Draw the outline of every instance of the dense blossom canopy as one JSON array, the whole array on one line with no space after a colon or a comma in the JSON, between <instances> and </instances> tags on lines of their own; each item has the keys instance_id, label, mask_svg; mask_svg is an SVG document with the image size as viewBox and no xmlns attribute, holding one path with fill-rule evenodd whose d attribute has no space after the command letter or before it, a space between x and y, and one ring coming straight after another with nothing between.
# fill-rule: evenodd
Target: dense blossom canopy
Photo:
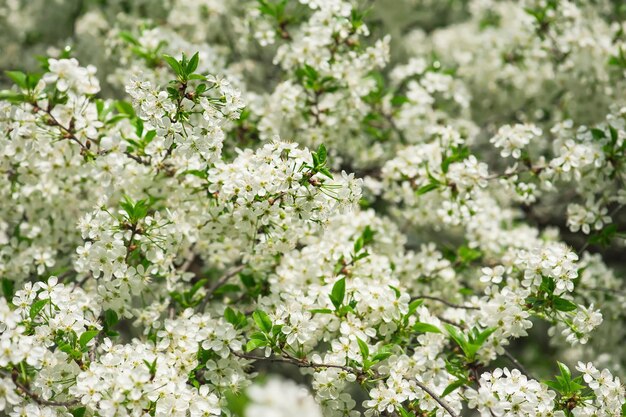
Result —
<instances>
[{"instance_id":1,"label":"dense blossom canopy","mask_svg":"<svg viewBox=\"0 0 626 417\"><path fill-rule=\"evenodd\" d=\"M0 413L12 417L278 417L471 416L616 417L625 415L626 337L623 251L626 229L626 5L612 0L231 0L50 1L0 0L1 80L0 113Z\"/></svg>"}]
</instances>

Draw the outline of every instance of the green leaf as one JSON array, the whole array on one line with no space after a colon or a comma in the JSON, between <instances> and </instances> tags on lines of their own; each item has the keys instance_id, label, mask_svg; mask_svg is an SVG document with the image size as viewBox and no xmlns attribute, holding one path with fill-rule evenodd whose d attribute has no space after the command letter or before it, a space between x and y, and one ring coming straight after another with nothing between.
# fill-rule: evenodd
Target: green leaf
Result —
<instances>
[{"instance_id":1,"label":"green leaf","mask_svg":"<svg viewBox=\"0 0 626 417\"><path fill-rule=\"evenodd\" d=\"M437 327L431 324L419 322L418 322L413 326L413 330L417 332L424 333L442 333L440 329Z\"/></svg>"},{"instance_id":2,"label":"green leaf","mask_svg":"<svg viewBox=\"0 0 626 417\"><path fill-rule=\"evenodd\" d=\"M401 292L397 287L390 285L387 286L394 291L394 294L396 298L397 299L401 297Z\"/></svg>"},{"instance_id":3,"label":"green leaf","mask_svg":"<svg viewBox=\"0 0 626 417\"><path fill-rule=\"evenodd\" d=\"M460 379L448 385L445 389L441 395L441 397L444 397L456 390L458 388L466 384L468 382L462 379Z\"/></svg>"},{"instance_id":4,"label":"green leaf","mask_svg":"<svg viewBox=\"0 0 626 417\"><path fill-rule=\"evenodd\" d=\"M367 344L364 341L357 337L357 342L359 346L360 352L362 356L364 362L368 360L369 356L369 348Z\"/></svg>"},{"instance_id":5,"label":"green leaf","mask_svg":"<svg viewBox=\"0 0 626 417\"><path fill-rule=\"evenodd\" d=\"M6 299L10 302L11 302L14 296L14 281L11 280L7 278L3 278L2 281L2 292L5 298Z\"/></svg>"},{"instance_id":6,"label":"green leaf","mask_svg":"<svg viewBox=\"0 0 626 417\"><path fill-rule=\"evenodd\" d=\"M180 175L192 175L202 179L206 179L208 178L208 174L206 171L198 170L186 170L182 172L181 171Z\"/></svg>"},{"instance_id":7,"label":"green leaf","mask_svg":"<svg viewBox=\"0 0 626 417\"><path fill-rule=\"evenodd\" d=\"M319 166L319 158L316 152L312 152L311 154L313 161L314 168Z\"/></svg>"},{"instance_id":8,"label":"green leaf","mask_svg":"<svg viewBox=\"0 0 626 417\"><path fill-rule=\"evenodd\" d=\"M570 301L560 297L555 297L553 300L553 304L555 309L559 311L566 311L564 312L576 310L578 308L577 305Z\"/></svg>"},{"instance_id":9,"label":"green leaf","mask_svg":"<svg viewBox=\"0 0 626 417\"><path fill-rule=\"evenodd\" d=\"M86 413L86 407L80 407L71 411L72 416L75 417L84 417Z\"/></svg>"},{"instance_id":10,"label":"green leaf","mask_svg":"<svg viewBox=\"0 0 626 417\"><path fill-rule=\"evenodd\" d=\"M307 77L309 80L314 81L318 79L319 78L319 74L317 70L311 66L307 64L305 64L303 68L305 77Z\"/></svg>"},{"instance_id":11,"label":"green leaf","mask_svg":"<svg viewBox=\"0 0 626 417\"><path fill-rule=\"evenodd\" d=\"M416 192L417 195L422 195L427 193L438 188L440 184L436 183L429 183L419 188Z\"/></svg>"},{"instance_id":12,"label":"green leaf","mask_svg":"<svg viewBox=\"0 0 626 417\"><path fill-rule=\"evenodd\" d=\"M341 305L342 305L345 297L345 277L335 282L331 291L330 297L331 301L337 310Z\"/></svg>"},{"instance_id":13,"label":"green leaf","mask_svg":"<svg viewBox=\"0 0 626 417\"><path fill-rule=\"evenodd\" d=\"M616 224L610 224L603 228L600 232L593 235L588 240L590 244L597 244L605 247L609 245L614 237L618 234L618 229Z\"/></svg>"},{"instance_id":14,"label":"green leaf","mask_svg":"<svg viewBox=\"0 0 626 417\"><path fill-rule=\"evenodd\" d=\"M319 164L322 165L326 162L327 155L327 151L325 146L324 144L320 144L317 151L318 161L319 159Z\"/></svg>"},{"instance_id":15,"label":"green leaf","mask_svg":"<svg viewBox=\"0 0 626 417\"><path fill-rule=\"evenodd\" d=\"M401 95L397 95L399 96L394 96L391 101L392 106L397 107L401 106L402 104L409 103L410 101L408 97Z\"/></svg>"},{"instance_id":16,"label":"green leaf","mask_svg":"<svg viewBox=\"0 0 626 417\"><path fill-rule=\"evenodd\" d=\"M544 383L544 384L558 392L562 392L564 389L559 382L550 380L541 381Z\"/></svg>"},{"instance_id":17,"label":"green leaf","mask_svg":"<svg viewBox=\"0 0 626 417\"><path fill-rule=\"evenodd\" d=\"M248 274L240 273L239 276L240 279L246 288L250 289L256 286L256 282L253 276Z\"/></svg>"},{"instance_id":18,"label":"green leaf","mask_svg":"<svg viewBox=\"0 0 626 417\"><path fill-rule=\"evenodd\" d=\"M207 279L201 279L197 281L187 293L189 299L192 299L199 289L203 287L208 281Z\"/></svg>"},{"instance_id":19,"label":"green leaf","mask_svg":"<svg viewBox=\"0 0 626 417\"><path fill-rule=\"evenodd\" d=\"M417 309L417 308L423 304L424 300L422 299L416 299L409 304L409 308L407 313L407 317L413 315Z\"/></svg>"},{"instance_id":20,"label":"green leaf","mask_svg":"<svg viewBox=\"0 0 626 417\"><path fill-rule=\"evenodd\" d=\"M313 314L332 314L333 311L329 309L312 309L308 311L312 313Z\"/></svg>"},{"instance_id":21,"label":"green leaf","mask_svg":"<svg viewBox=\"0 0 626 417\"><path fill-rule=\"evenodd\" d=\"M253 319L259 329L265 333L270 333L273 326L271 320L268 315L264 312L260 310L256 310L253 314Z\"/></svg>"},{"instance_id":22,"label":"green leaf","mask_svg":"<svg viewBox=\"0 0 626 417\"><path fill-rule=\"evenodd\" d=\"M493 327L494 328L490 328L486 329L480 333L479 334L475 339L475 344L480 347L480 345L481 347L491 334L492 335L495 332L497 328Z\"/></svg>"},{"instance_id":23,"label":"green leaf","mask_svg":"<svg viewBox=\"0 0 626 417\"><path fill-rule=\"evenodd\" d=\"M469 148L460 146L462 147L455 148L450 156L446 157L442 162L441 167L443 172L447 174L450 164L461 161L467 158L470 155Z\"/></svg>"},{"instance_id":24,"label":"green leaf","mask_svg":"<svg viewBox=\"0 0 626 417\"><path fill-rule=\"evenodd\" d=\"M135 116L135 112L131 104L127 102L122 100L119 100L115 102L115 106L119 113L120 113L133 117Z\"/></svg>"},{"instance_id":25,"label":"green leaf","mask_svg":"<svg viewBox=\"0 0 626 417\"><path fill-rule=\"evenodd\" d=\"M119 37L126 42L136 46L140 46L140 44L138 40L129 32L125 31L122 31L119 33Z\"/></svg>"},{"instance_id":26,"label":"green leaf","mask_svg":"<svg viewBox=\"0 0 626 417\"><path fill-rule=\"evenodd\" d=\"M406 410L404 407L399 407L398 410L399 412L401 417L415 417L415 414Z\"/></svg>"},{"instance_id":27,"label":"green leaf","mask_svg":"<svg viewBox=\"0 0 626 417\"><path fill-rule=\"evenodd\" d=\"M179 77L184 78L185 74L184 70L178 60L171 56L164 54L162 57L166 62Z\"/></svg>"},{"instance_id":28,"label":"green leaf","mask_svg":"<svg viewBox=\"0 0 626 417\"><path fill-rule=\"evenodd\" d=\"M133 202L131 198L125 195L120 202L121 207L126 213L130 222L135 225L142 219L146 217L148 213L149 207L147 201L142 199L135 202Z\"/></svg>"},{"instance_id":29,"label":"green leaf","mask_svg":"<svg viewBox=\"0 0 626 417\"><path fill-rule=\"evenodd\" d=\"M377 353L373 356L371 361L374 363L377 363L384 360L388 358L392 355L392 352L388 351L382 351Z\"/></svg>"},{"instance_id":30,"label":"green leaf","mask_svg":"<svg viewBox=\"0 0 626 417\"><path fill-rule=\"evenodd\" d=\"M566 365L562 363L557 361L557 364L560 372L562 376L565 380L569 382L571 379L571 373L569 369Z\"/></svg>"},{"instance_id":31,"label":"green leaf","mask_svg":"<svg viewBox=\"0 0 626 417\"><path fill-rule=\"evenodd\" d=\"M151 375L155 375L156 371L157 361L156 357L155 360L151 363L144 359L143 361L146 366L148 369Z\"/></svg>"},{"instance_id":32,"label":"green leaf","mask_svg":"<svg viewBox=\"0 0 626 417\"><path fill-rule=\"evenodd\" d=\"M228 322L234 326L238 323L238 320L237 315L233 309L229 307L225 307L227 308L224 311L224 319Z\"/></svg>"},{"instance_id":33,"label":"green leaf","mask_svg":"<svg viewBox=\"0 0 626 417\"><path fill-rule=\"evenodd\" d=\"M207 85L203 83L197 86L195 91L196 95L200 95L206 91L207 87ZM197 74L192 74L189 79L193 79L192 77Z\"/></svg>"},{"instance_id":34,"label":"green leaf","mask_svg":"<svg viewBox=\"0 0 626 417\"><path fill-rule=\"evenodd\" d=\"M611 138L611 143L614 144L617 142L618 138L618 133L616 129L610 124L608 125Z\"/></svg>"},{"instance_id":35,"label":"green leaf","mask_svg":"<svg viewBox=\"0 0 626 417\"><path fill-rule=\"evenodd\" d=\"M355 241L353 249L355 254L359 252L363 247L372 243L375 233L368 224L364 229L360 236Z\"/></svg>"},{"instance_id":36,"label":"green leaf","mask_svg":"<svg viewBox=\"0 0 626 417\"><path fill-rule=\"evenodd\" d=\"M39 73L33 74L35 73L31 73L26 75L26 85L27 89L32 90L36 87L40 80L43 74Z\"/></svg>"},{"instance_id":37,"label":"green leaf","mask_svg":"<svg viewBox=\"0 0 626 417\"><path fill-rule=\"evenodd\" d=\"M237 292L241 290L241 289L238 285L234 284L224 284L214 291L213 295L216 296L222 295L228 293Z\"/></svg>"},{"instance_id":38,"label":"green leaf","mask_svg":"<svg viewBox=\"0 0 626 417\"><path fill-rule=\"evenodd\" d=\"M26 102L28 101L28 97L24 94L15 92L14 91L4 90L5 91L0 91L0 100L5 100L12 103L19 103Z\"/></svg>"},{"instance_id":39,"label":"green leaf","mask_svg":"<svg viewBox=\"0 0 626 417\"><path fill-rule=\"evenodd\" d=\"M357 238L354 244L354 246L353 248L355 253L359 252L359 251L363 248L364 244L362 237L358 237L360 238Z\"/></svg>"},{"instance_id":40,"label":"green leaf","mask_svg":"<svg viewBox=\"0 0 626 417\"><path fill-rule=\"evenodd\" d=\"M600 140L605 138L605 133L603 130L595 128L593 128L591 129L592 137L596 140Z\"/></svg>"},{"instance_id":41,"label":"green leaf","mask_svg":"<svg viewBox=\"0 0 626 417\"><path fill-rule=\"evenodd\" d=\"M267 340L254 339L250 339L246 344L246 352L250 352L260 347L268 345L267 344Z\"/></svg>"},{"instance_id":42,"label":"green leaf","mask_svg":"<svg viewBox=\"0 0 626 417\"><path fill-rule=\"evenodd\" d=\"M190 75L197 69L199 61L199 54L200 53L196 52L189 61L186 68L186 75Z\"/></svg>"},{"instance_id":43,"label":"green leaf","mask_svg":"<svg viewBox=\"0 0 626 417\"><path fill-rule=\"evenodd\" d=\"M456 327L445 322L443 325L449 335L457 344L463 351L468 358L469 359L473 359L472 354L471 356L472 351L469 347L468 342L465 335L459 331Z\"/></svg>"},{"instance_id":44,"label":"green leaf","mask_svg":"<svg viewBox=\"0 0 626 417\"><path fill-rule=\"evenodd\" d=\"M331 173L328 169L329 168L321 167L318 169L319 173L320 173L327 177L331 179L333 179L333 177Z\"/></svg>"},{"instance_id":45,"label":"green leaf","mask_svg":"<svg viewBox=\"0 0 626 417\"><path fill-rule=\"evenodd\" d=\"M459 247L458 251L458 255L460 259L463 263L470 263L482 257L482 251L474 249L464 245L464 246Z\"/></svg>"},{"instance_id":46,"label":"green leaf","mask_svg":"<svg viewBox=\"0 0 626 417\"><path fill-rule=\"evenodd\" d=\"M277 14L274 8L265 0L257 0L259 4L259 10L262 14L267 15L273 17Z\"/></svg>"},{"instance_id":47,"label":"green leaf","mask_svg":"<svg viewBox=\"0 0 626 417\"><path fill-rule=\"evenodd\" d=\"M86 349L85 348L90 341L99 334L99 330L89 330L80 335L79 344L81 348L82 349Z\"/></svg>"},{"instance_id":48,"label":"green leaf","mask_svg":"<svg viewBox=\"0 0 626 417\"><path fill-rule=\"evenodd\" d=\"M227 307L224 312L224 316L225 320L231 324L237 329L241 329L247 325L247 319L246 315L240 312L236 311L229 307Z\"/></svg>"},{"instance_id":49,"label":"green leaf","mask_svg":"<svg viewBox=\"0 0 626 417\"><path fill-rule=\"evenodd\" d=\"M50 302L50 300L48 299L42 299L44 300L39 300L33 303L31 306L30 310L29 315L31 319L34 319L44 307L44 306Z\"/></svg>"},{"instance_id":50,"label":"green leaf","mask_svg":"<svg viewBox=\"0 0 626 417\"><path fill-rule=\"evenodd\" d=\"M111 328L117 324L119 320L117 313L113 310L109 309L107 309L104 314L104 323L106 327L110 329Z\"/></svg>"},{"instance_id":51,"label":"green leaf","mask_svg":"<svg viewBox=\"0 0 626 417\"><path fill-rule=\"evenodd\" d=\"M27 75L24 73L20 71L5 71L5 73L15 84L24 89L28 89L27 79Z\"/></svg>"}]
</instances>

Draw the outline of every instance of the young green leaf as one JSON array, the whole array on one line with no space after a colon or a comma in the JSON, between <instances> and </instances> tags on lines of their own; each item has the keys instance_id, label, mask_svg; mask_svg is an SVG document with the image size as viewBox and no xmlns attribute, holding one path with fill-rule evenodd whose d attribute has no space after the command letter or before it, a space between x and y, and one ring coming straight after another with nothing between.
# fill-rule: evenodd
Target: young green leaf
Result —
<instances>
[{"instance_id":1,"label":"young green leaf","mask_svg":"<svg viewBox=\"0 0 626 417\"><path fill-rule=\"evenodd\" d=\"M20 71L5 71L5 74L18 86L24 89L28 89L27 80L27 75L24 73Z\"/></svg>"},{"instance_id":2,"label":"young green leaf","mask_svg":"<svg viewBox=\"0 0 626 417\"><path fill-rule=\"evenodd\" d=\"M95 337L99 334L99 330L89 330L80 335L79 344L81 348L81 349L85 349L88 343Z\"/></svg>"},{"instance_id":3,"label":"young green leaf","mask_svg":"<svg viewBox=\"0 0 626 417\"><path fill-rule=\"evenodd\" d=\"M267 344L267 340L255 339L250 339L246 344L246 348L245 348L247 352L250 352L260 347L268 345Z\"/></svg>"},{"instance_id":4,"label":"young green leaf","mask_svg":"<svg viewBox=\"0 0 626 417\"><path fill-rule=\"evenodd\" d=\"M113 310L109 309L105 311L104 316L104 323L106 327L110 329L111 328L117 324L119 319L117 313Z\"/></svg>"},{"instance_id":5,"label":"young green leaf","mask_svg":"<svg viewBox=\"0 0 626 417\"><path fill-rule=\"evenodd\" d=\"M448 395L460 387L466 385L467 381L463 379L460 379L450 384L446 387L440 397L444 397Z\"/></svg>"},{"instance_id":6,"label":"young green leaf","mask_svg":"<svg viewBox=\"0 0 626 417\"><path fill-rule=\"evenodd\" d=\"M556 310L561 311L566 311L564 312L576 310L578 308L577 305L570 301L560 297L555 297L553 300L553 304Z\"/></svg>"},{"instance_id":7,"label":"young green leaf","mask_svg":"<svg viewBox=\"0 0 626 417\"><path fill-rule=\"evenodd\" d=\"M410 316L414 314L418 307L422 305L424 301L423 299L415 299L417 300L413 300L409 305L409 308L407 313L407 317Z\"/></svg>"},{"instance_id":8,"label":"young green leaf","mask_svg":"<svg viewBox=\"0 0 626 417\"><path fill-rule=\"evenodd\" d=\"M260 310L256 310L253 314L253 319L256 324L261 331L265 333L270 333L273 326L271 320L268 315L264 312Z\"/></svg>"},{"instance_id":9,"label":"young green leaf","mask_svg":"<svg viewBox=\"0 0 626 417\"><path fill-rule=\"evenodd\" d=\"M3 278L2 281L2 292L4 296L4 298L8 300L10 303L13 298L14 294L14 281L11 280L7 278Z\"/></svg>"},{"instance_id":10,"label":"young green leaf","mask_svg":"<svg viewBox=\"0 0 626 417\"><path fill-rule=\"evenodd\" d=\"M367 344L364 341L357 337L357 343L358 343L361 355L364 362L368 360L369 356L369 348Z\"/></svg>"},{"instance_id":11,"label":"young green leaf","mask_svg":"<svg viewBox=\"0 0 626 417\"><path fill-rule=\"evenodd\" d=\"M192 74L197 68L199 63L199 54L197 51L192 57L187 64L186 69L186 75L188 76Z\"/></svg>"},{"instance_id":12,"label":"young green leaf","mask_svg":"<svg viewBox=\"0 0 626 417\"><path fill-rule=\"evenodd\" d=\"M413 326L413 330L420 333L441 333L441 330L435 326L431 324L419 322L418 322Z\"/></svg>"},{"instance_id":13,"label":"young green leaf","mask_svg":"<svg viewBox=\"0 0 626 417\"><path fill-rule=\"evenodd\" d=\"M416 192L417 196L422 195L427 193L438 188L440 184L436 183L429 183L419 188Z\"/></svg>"},{"instance_id":14,"label":"young green leaf","mask_svg":"<svg viewBox=\"0 0 626 417\"><path fill-rule=\"evenodd\" d=\"M74 417L84 417L86 413L86 407L80 407L71 411L71 415Z\"/></svg>"},{"instance_id":15,"label":"young green leaf","mask_svg":"<svg viewBox=\"0 0 626 417\"><path fill-rule=\"evenodd\" d=\"M50 300L48 299L44 299L42 300L38 300L34 302L31 306L29 313L30 319L34 319Z\"/></svg>"},{"instance_id":16,"label":"young green leaf","mask_svg":"<svg viewBox=\"0 0 626 417\"><path fill-rule=\"evenodd\" d=\"M331 291L330 297L331 301L337 310L342 305L345 297L345 277L335 282Z\"/></svg>"},{"instance_id":17,"label":"young green leaf","mask_svg":"<svg viewBox=\"0 0 626 417\"><path fill-rule=\"evenodd\" d=\"M479 347L483 345L490 335L494 333L497 329L498 328L492 327L494 328L489 328L479 333L477 337L475 338L474 343Z\"/></svg>"},{"instance_id":18,"label":"young green leaf","mask_svg":"<svg viewBox=\"0 0 626 417\"><path fill-rule=\"evenodd\" d=\"M235 312L232 308L228 307L224 310L224 319L228 322L234 326L238 321L237 316Z\"/></svg>"},{"instance_id":19,"label":"young green leaf","mask_svg":"<svg viewBox=\"0 0 626 417\"><path fill-rule=\"evenodd\" d=\"M172 69L176 75L180 78L184 79L186 75L185 70L182 66L180 62L173 57L164 54L162 57L166 62Z\"/></svg>"},{"instance_id":20,"label":"young green leaf","mask_svg":"<svg viewBox=\"0 0 626 417\"><path fill-rule=\"evenodd\" d=\"M317 155L319 164L322 165L326 162L327 155L327 151L325 146L324 144L320 144L317 151Z\"/></svg>"}]
</instances>

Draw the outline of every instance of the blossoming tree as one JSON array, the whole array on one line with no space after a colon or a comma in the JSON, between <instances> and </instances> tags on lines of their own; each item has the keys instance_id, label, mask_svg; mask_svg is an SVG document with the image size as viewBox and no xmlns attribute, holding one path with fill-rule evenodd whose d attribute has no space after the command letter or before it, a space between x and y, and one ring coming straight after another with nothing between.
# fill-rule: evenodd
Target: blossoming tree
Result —
<instances>
[{"instance_id":1,"label":"blossoming tree","mask_svg":"<svg viewBox=\"0 0 626 417\"><path fill-rule=\"evenodd\" d=\"M12 417L217 416L524 416L579 417L626 415L624 379L626 366L623 273L626 191L626 12L620 1L530 0L515 1L191 0L81 2L59 0L53 3L14 0L0 4L6 87L0 94L0 396L0 412ZM68 35L51 29L42 8L51 7L75 29ZM37 65L24 57L49 47Z\"/></svg>"}]
</instances>

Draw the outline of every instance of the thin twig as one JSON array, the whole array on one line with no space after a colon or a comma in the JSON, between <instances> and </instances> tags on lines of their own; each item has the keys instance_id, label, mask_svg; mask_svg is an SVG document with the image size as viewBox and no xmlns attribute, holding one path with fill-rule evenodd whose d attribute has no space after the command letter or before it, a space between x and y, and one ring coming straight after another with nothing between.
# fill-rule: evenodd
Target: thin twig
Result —
<instances>
[{"instance_id":1,"label":"thin twig","mask_svg":"<svg viewBox=\"0 0 626 417\"><path fill-rule=\"evenodd\" d=\"M125 155L131 159L132 159L141 164L149 166L150 164L149 162L144 160L139 156L133 154L127 151L123 153Z\"/></svg>"},{"instance_id":2,"label":"thin twig","mask_svg":"<svg viewBox=\"0 0 626 417\"><path fill-rule=\"evenodd\" d=\"M23 384L19 382L18 378L18 374L15 368L11 375L12 380L15 385L22 393L30 398L37 403L41 405L47 406L68 407L80 403L78 399L63 402L61 401L46 400L39 395L33 392Z\"/></svg>"},{"instance_id":3,"label":"thin twig","mask_svg":"<svg viewBox=\"0 0 626 417\"><path fill-rule=\"evenodd\" d=\"M226 283L229 279L237 274L242 271L245 267L245 265L240 265L225 273L208 288L204 299L201 304L201 308L204 309L209 300L213 297L214 292L220 287Z\"/></svg>"},{"instance_id":4,"label":"thin twig","mask_svg":"<svg viewBox=\"0 0 626 417\"><path fill-rule=\"evenodd\" d=\"M272 357L264 357L251 355L238 352L231 350L232 354L243 359L256 360L261 360L273 362L280 362L294 365L303 368L334 368L339 369L357 376L361 381L367 376L366 372L343 365L327 364L311 362L306 359L299 359L284 353L282 357L270 356ZM452 408L448 405L446 401L441 398L425 385L417 380L415 385L417 385L437 402L452 417L459 417ZM370 370L376 377L381 377L374 370Z\"/></svg>"},{"instance_id":5,"label":"thin twig","mask_svg":"<svg viewBox=\"0 0 626 417\"><path fill-rule=\"evenodd\" d=\"M418 295L411 298L411 302L417 299L426 299L440 302L450 307L455 308L464 309L479 310L479 307L461 305L455 304L447 301L447 300L440 298L431 296L423 295Z\"/></svg>"},{"instance_id":6,"label":"thin twig","mask_svg":"<svg viewBox=\"0 0 626 417\"><path fill-rule=\"evenodd\" d=\"M299 359L285 353L282 357L273 356L267 357L251 355L231 350L232 354L243 359L265 361L291 364L303 368L332 368L339 369L352 374L362 377L364 373L343 365L327 364L312 362L306 359Z\"/></svg>"},{"instance_id":7,"label":"thin twig","mask_svg":"<svg viewBox=\"0 0 626 417\"><path fill-rule=\"evenodd\" d=\"M455 417L459 417L447 402L440 397L424 384L419 381L415 379L413 381L424 391L436 401L441 407L445 409L450 416Z\"/></svg>"},{"instance_id":8,"label":"thin twig","mask_svg":"<svg viewBox=\"0 0 626 417\"><path fill-rule=\"evenodd\" d=\"M50 119L50 125L58 127L65 132L64 137L71 140L75 142L80 146L82 150L88 152L89 148L79 140L72 129L64 126L53 116L51 110L47 109L43 109L38 106L34 104L35 113L40 110L44 112ZM89 138L86 140L90 140Z\"/></svg>"},{"instance_id":9,"label":"thin twig","mask_svg":"<svg viewBox=\"0 0 626 417\"><path fill-rule=\"evenodd\" d=\"M506 356L520 372L530 379L535 379L526 369L511 353L506 350L504 350L504 356Z\"/></svg>"}]
</instances>

